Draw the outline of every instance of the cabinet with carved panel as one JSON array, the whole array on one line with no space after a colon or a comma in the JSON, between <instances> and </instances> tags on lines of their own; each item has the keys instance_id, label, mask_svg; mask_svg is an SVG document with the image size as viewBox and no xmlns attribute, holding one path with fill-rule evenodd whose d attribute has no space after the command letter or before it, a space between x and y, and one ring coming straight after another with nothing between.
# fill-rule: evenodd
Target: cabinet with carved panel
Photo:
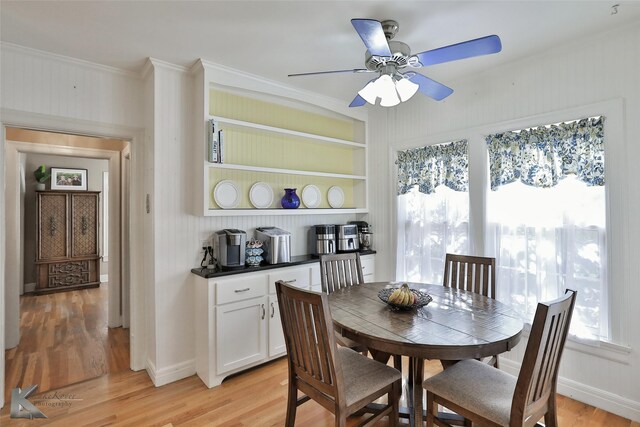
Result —
<instances>
[{"instance_id":1,"label":"cabinet with carved panel","mask_svg":"<svg viewBox=\"0 0 640 427\"><path fill-rule=\"evenodd\" d=\"M37 191L37 221L36 288L35 293L46 293L74 289L100 286L99 226L99 192L85 191Z\"/></svg>"}]
</instances>

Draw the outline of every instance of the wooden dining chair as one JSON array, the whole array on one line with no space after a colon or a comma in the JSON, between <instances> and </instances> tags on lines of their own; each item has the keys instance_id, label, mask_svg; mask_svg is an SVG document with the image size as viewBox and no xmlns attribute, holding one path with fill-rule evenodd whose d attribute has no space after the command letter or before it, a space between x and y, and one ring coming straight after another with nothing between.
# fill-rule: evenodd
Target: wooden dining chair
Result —
<instances>
[{"instance_id":1,"label":"wooden dining chair","mask_svg":"<svg viewBox=\"0 0 640 427\"><path fill-rule=\"evenodd\" d=\"M445 259L445 267L443 281L443 286L477 293L487 297L495 299L496 295L495 282L495 258L474 256L460 255L447 253ZM493 355L485 360L486 363L497 368L499 367L499 359L498 355Z\"/></svg>"},{"instance_id":2,"label":"wooden dining chair","mask_svg":"<svg viewBox=\"0 0 640 427\"><path fill-rule=\"evenodd\" d=\"M358 252L348 252L350 253L332 254L326 254L320 255L320 263L321 283L323 292L330 294L334 291L342 288L348 286L363 284L364 280L360 256Z\"/></svg>"},{"instance_id":3,"label":"wooden dining chair","mask_svg":"<svg viewBox=\"0 0 640 427\"><path fill-rule=\"evenodd\" d=\"M323 292L329 294L344 287L363 284L364 282L360 256L358 252L349 252L351 253L331 254L324 254L319 256L320 266L321 285ZM350 348L367 355L368 351L366 347L348 338L342 336L340 332L336 330L336 339L339 345Z\"/></svg>"},{"instance_id":4,"label":"wooden dining chair","mask_svg":"<svg viewBox=\"0 0 640 427\"><path fill-rule=\"evenodd\" d=\"M288 366L288 394L286 420L286 426L294 426L297 406L312 399L330 411L335 415L335 426L346 427L346 418L386 394L388 402L358 425L371 425L386 415L389 417L389 426L396 426L398 421L399 400L401 392L401 375L399 371L360 354L348 348L336 345L327 295L303 290L288 285L281 281L276 281L276 290L287 350ZM298 390L305 394L298 399Z\"/></svg>"},{"instance_id":5,"label":"wooden dining chair","mask_svg":"<svg viewBox=\"0 0 640 427\"><path fill-rule=\"evenodd\" d=\"M447 253L445 259L445 265L443 282L444 286L474 292L495 299L496 292L495 285L495 258L474 256L460 255Z\"/></svg>"},{"instance_id":6,"label":"wooden dining chair","mask_svg":"<svg viewBox=\"0 0 640 427\"><path fill-rule=\"evenodd\" d=\"M557 427L556 394L558 370L576 299L576 291L568 290L563 297L553 302L538 304L518 378L475 360L465 360L457 363L440 373L424 381L423 385L427 392L427 427L451 425L438 416L438 404L456 412L474 425L491 426L534 426L544 415L545 425L549 427Z\"/></svg>"}]
</instances>

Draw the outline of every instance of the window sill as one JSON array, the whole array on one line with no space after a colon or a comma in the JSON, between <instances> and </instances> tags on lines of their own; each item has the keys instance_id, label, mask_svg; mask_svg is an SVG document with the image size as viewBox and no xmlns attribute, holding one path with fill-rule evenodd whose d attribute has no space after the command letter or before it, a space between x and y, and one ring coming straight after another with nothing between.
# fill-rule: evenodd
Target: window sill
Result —
<instances>
[{"instance_id":1,"label":"window sill","mask_svg":"<svg viewBox=\"0 0 640 427\"><path fill-rule=\"evenodd\" d=\"M619 363L626 365L630 365L630 356L632 351L631 347L626 346L605 341L595 341L592 343L586 343L571 336L569 336L565 344L565 348L571 350ZM528 340L530 329L530 325L526 324L522 336Z\"/></svg>"}]
</instances>

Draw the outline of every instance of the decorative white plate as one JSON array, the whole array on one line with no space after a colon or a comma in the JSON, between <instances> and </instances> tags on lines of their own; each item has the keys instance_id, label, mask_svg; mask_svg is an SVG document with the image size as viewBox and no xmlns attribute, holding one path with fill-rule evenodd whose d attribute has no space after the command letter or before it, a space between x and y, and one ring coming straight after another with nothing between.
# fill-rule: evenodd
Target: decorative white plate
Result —
<instances>
[{"instance_id":1,"label":"decorative white plate","mask_svg":"<svg viewBox=\"0 0 640 427\"><path fill-rule=\"evenodd\" d=\"M321 195L320 191L317 186L313 185L308 185L303 188L302 195L302 200L307 208L316 208L320 205L321 201Z\"/></svg>"},{"instance_id":2,"label":"decorative white plate","mask_svg":"<svg viewBox=\"0 0 640 427\"><path fill-rule=\"evenodd\" d=\"M216 184L215 188L213 193L215 202L223 209L231 209L237 207L241 199L241 195L236 183L231 180L222 180Z\"/></svg>"},{"instance_id":3,"label":"decorative white plate","mask_svg":"<svg viewBox=\"0 0 640 427\"><path fill-rule=\"evenodd\" d=\"M261 209L270 207L273 202L274 194L272 189L270 185L264 182L256 182L251 188L249 194L249 198L254 207Z\"/></svg>"},{"instance_id":4,"label":"decorative white plate","mask_svg":"<svg viewBox=\"0 0 640 427\"><path fill-rule=\"evenodd\" d=\"M327 195L329 204L333 208L341 208L344 203L344 193L342 189L338 186L332 186L328 191Z\"/></svg>"}]
</instances>

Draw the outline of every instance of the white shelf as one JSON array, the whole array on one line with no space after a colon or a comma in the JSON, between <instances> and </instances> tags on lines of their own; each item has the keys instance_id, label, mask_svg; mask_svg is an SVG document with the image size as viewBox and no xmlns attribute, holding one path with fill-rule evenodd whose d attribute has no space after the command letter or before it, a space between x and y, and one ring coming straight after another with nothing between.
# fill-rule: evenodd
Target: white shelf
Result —
<instances>
[{"instance_id":1,"label":"white shelf","mask_svg":"<svg viewBox=\"0 0 640 427\"><path fill-rule=\"evenodd\" d=\"M361 180L366 180L366 176L359 175L341 174L321 172L296 170L275 168L250 166L233 164L217 163L213 163L205 162L205 166L213 168L258 172L274 173L310 176L334 178Z\"/></svg>"},{"instance_id":2,"label":"white shelf","mask_svg":"<svg viewBox=\"0 0 640 427\"><path fill-rule=\"evenodd\" d=\"M210 119L213 119L219 122L242 127L255 129L273 133L295 136L320 141L326 143L338 144L355 148L364 149L365 145L361 143L313 134L265 125L217 116L209 116Z\"/></svg>"},{"instance_id":3,"label":"white shelf","mask_svg":"<svg viewBox=\"0 0 640 427\"><path fill-rule=\"evenodd\" d=\"M228 215L239 216L278 215L316 215L339 214L352 214L367 213L369 210L362 208L345 208L335 209L331 208L315 209L302 208L294 209L275 208L271 209L263 209L247 208L245 209L209 209L205 212L205 216L230 216Z\"/></svg>"},{"instance_id":4,"label":"white shelf","mask_svg":"<svg viewBox=\"0 0 640 427\"><path fill-rule=\"evenodd\" d=\"M307 109L304 99L284 99L266 94L259 94L255 97L240 88L238 94L233 87L220 97L220 104L214 104L218 92L213 93L212 86L219 84L212 79L218 73L204 65L194 71L196 109L194 117L195 141L202 155L194 165L195 191L202 196L194 198L194 212L198 215L213 217L238 216L340 215L368 214L367 192L368 188L368 153L366 122L357 118L332 111L322 112L322 108ZM336 210L323 203L321 208L284 209L279 207L264 209L249 207L245 199L237 209L222 209L212 203L213 178L218 179L232 179L243 182L264 180L276 182L293 181L302 185L314 183L323 187L338 185L344 189L346 196L345 207ZM208 163L207 156L210 127L208 120L215 120L221 129L228 129L230 133L226 142L230 163ZM282 117L282 122L271 122L264 124L248 121L261 114L252 112L252 108L265 109L269 105L275 106L274 117ZM306 150L312 151L314 156L319 156L318 161L296 162L298 153L303 156ZM276 149L281 150L289 147L281 161L271 152ZM303 122L299 123L295 120L296 114L289 116L286 109L302 113ZM338 120L337 125L344 132L331 134L333 119ZM233 112L238 106L246 107L246 113L241 118ZM263 166L256 165L260 160L250 160L255 156L265 156ZM316 127L304 126L308 117L310 123L317 123ZM340 124L340 117L344 117L345 127ZM337 159L333 156L345 156Z\"/></svg>"}]
</instances>

